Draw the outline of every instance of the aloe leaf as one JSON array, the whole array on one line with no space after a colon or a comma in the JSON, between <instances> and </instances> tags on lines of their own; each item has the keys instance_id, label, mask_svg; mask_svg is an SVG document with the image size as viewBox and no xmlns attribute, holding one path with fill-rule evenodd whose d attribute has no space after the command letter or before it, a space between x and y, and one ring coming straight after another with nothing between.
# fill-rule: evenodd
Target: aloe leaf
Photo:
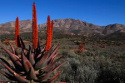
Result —
<instances>
[{"instance_id":1,"label":"aloe leaf","mask_svg":"<svg viewBox=\"0 0 125 83\"><path fill-rule=\"evenodd\" d=\"M13 62L20 66L22 66L22 63L21 65L19 57L12 53L7 49L6 49L2 46L0 46L0 47L8 53L11 58Z\"/></svg>"},{"instance_id":2,"label":"aloe leaf","mask_svg":"<svg viewBox=\"0 0 125 83\"><path fill-rule=\"evenodd\" d=\"M21 43L21 48L25 49L25 45L22 39L20 37Z\"/></svg>"},{"instance_id":3,"label":"aloe leaf","mask_svg":"<svg viewBox=\"0 0 125 83\"><path fill-rule=\"evenodd\" d=\"M59 47L59 43L54 49L53 51L48 58L48 61L54 56L57 51Z\"/></svg>"},{"instance_id":4,"label":"aloe leaf","mask_svg":"<svg viewBox=\"0 0 125 83\"><path fill-rule=\"evenodd\" d=\"M66 57L64 56L57 56L59 57L54 57L52 58L50 63L59 61L61 59Z\"/></svg>"},{"instance_id":5,"label":"aloe leaf","mask_svg":"<svg viewBox=\"0 0 125 83\"><path fill-rule=\"evenodd\" d=\"M18 81L18 82L23 83L28 83L30 81L26 79L18 74L14 72L15 73L13 73L15 77Z\"/></svg>"},{"instance_id":6,"label":"aloe leaf","mask_svg":"<svg viewBox=\"0 0 125 83\"><path fill-rule=\"evenodd\" d=\"M59 57L59 58L55 60L50 62L51 63L46 66L47 67L42 68L42 71L46 71L46 72L51 70L53 67L54 66L56 65L54 64L62 58L64 57L62 56Z\"/></svg>"},{"instance_id":7,"label":"aloe leaf","mask_svg":"<svg viewBox=\"0 0 125 83\"><path fill-rule=\"evenodd\" d=\"M7 65L2 62L0 62L0 64L1 64L5 67L13 74L14 72L14 70L13 70Z\"/></svg>"},{"instance_id":8,"label":"aloe leaf","mask_svg":"<svg viewBox=\"0 0 125 83\"><path fill-rule=\"evenodd\" d=\"M56 79L57 80L59 77L60 73L58 71L49 81L52 83L53 82L54 83Z\"/></svg>"},{"instance_id":9,"label":"aloe leaf","mask_svg":"<svg viewBox=\"0 0 125 83\"><path fill-rule=\"evenodd\" d=\"M51 62L57 57L58 53L57 53L49 60L47 60L48 64Z\"/></svg>"},{"instance_id":10,"label":"aloe leaf","mask_svg":"<svg viewBox=\"0 0 125 83\"><path fill-rule=\"evenodd\" d=\"M15 79L13 76L6 72L0 71L1 74L7 78L14 81L18 81L16 80Z\"/></svg>"},{"instance_id":11,"label":"aloe leaf","mask_svg":"<svg viewBox=\"0 0 125 83\"><path fill-rule=\"evenodd\" d=\"M1 56L0 59L1 60L10 67L12 66L3 58Z\"/></svg>"},{"instance_id":12,"label":"aloe leaf","mask_svg":"<svg viewBox=\"0 0 125 83\"><path fill-rule=\"evenodd\" d=\"M24 68L28 74L29 70L32 66L31 64L25 56L23 52L22 53L21 55L22 59Z\"/></svg>"},{"instance_id":13,"label":"aloe leaf","mask_svg":"<svg viewBox=\"0 0 125 83\"><path fill-rule=\"evenodd\" d=\"M29 49L27 55L26 56L29 60L32 65L32 67L35 63L35 61L34 56L35 56L33 52L31 50L31 46L29 44Z\"/></svg>"},{"instance_id":14,"label":"aloe leaf","mask_svg":"<svg viewBox=\"0 0 125 83\"><path fill-rule=\"evenodd\" d=\"M30 77L31 80L37 80L38 79L33 68L30 68L29 72L29 76L27 77Z\"/></svg>"},{"instance_id":15,"label":"aloe leaf","mask_svg":"<svg viewBox=\"0 0 125 83\"><path fill-rule=\"evenodd\" d=\"M47 79L50 75L51 74L59 69L65 62L64 60L61 64L56 67L51 71L50 71L44 75L42 77L41 75L41 80L43 80Z\"/></svg>"},{"instance_id":16,"label":"aloe leaf","mask_svg":"<svg viewBox=\"0 0 125 83\"><path fill-rule=\"evenodd\" d=\"M57 67L55 67L51 73L59 69L66 61L61 62Z\"/></svg>"},{"instance_id":17,"label":"aloe leaf","mask_svg":"<svg viewBox=\"0 0 125 83\"><path fill-rule=\"evenodd\" d=\"M26 56L28 59L31 53L31 46L29 44L29 48Z\"/></svg>"},{"instance_id":18,"label":"aloe leaf","mask_svg":"<svg viewBox=\"0 0 125 83\"><path fill-rule=\"evenodd\" d=\"M18 34L17 39L18 48L19 47L21 47L20 38Z\"/></svg>"},{"instance_id":19,"label":"aloe leaf","mask_svg":"<svg viewBox=\"0 0 125 83\"><path fill-rule=\"evenodd\" d=\"M18 36L17 39L18 37L18 46L22 48L23 49L25 49L25 45L22 39L20 39L22 38Z\"/></svg>"},{"instance_id":20,"label":"aloe leaf","mask_svg":"<svg viewBox=\"0 0 125 83\"><path fill-rule=\"evenodd\" d=\"M0 75L1 74L6 77L10 77L4 72L0 71Z\"/></svg>"},{"instance_id":21,"label":"aloe leaf","mask_svg":"<svg viewBox=\"0 0 125 83\"><path fill-rule=\"evenodd\" d=\"M45 55L36 63L35 68L35 69L39 69L43 63L47 60L48 54L48 52L45 52Z\"/></svg>"},{"instance_id":22,"label":"aloe leaf","mask_svg":"<svg viewBox=\"0 0 125 83\"><path fill-rule=\"evenodd\" d=\"M32 79L37 79L35 72L35 69L34 71L33 67L30 62L25 56L23 52L22 54L22 58L24 67L27 73L31 72L30 73L30 75Z\"/></svg>"},{"instance_id":23,"label":"aloe leaf","mask_svg":"<svg viewBox=\"0 0 125 83\"><path fill-rule=\"evenodd\" d=\"M37 48L41 49L40 48L40 43L38 38L38 41Z\"/></svg>"},{"instance_id":24,"label":"aloe leaf","mask_svg":"<svg viewBox=\"0 0 125 83\"><path fill-rule=\"evenodd\" d=\"M41 50L40 45L40 43L38 39L38 44L36 49L34 50L36 51L35 55L38 56L36 55L40 54Z\"/></svg>"},{"instance_id":25,"label":"aloe leaf","mask_svg":"<svg viewBox=\"0 0 125 83\"><path fill-rule=\"evenodd\" d=\"M34 53L31 53L29 57L29 60L32 65L36 64L35 63L34 57Z\"/></svg>"},{"instance_id":26,"label":"aloe leaf","mask_svg":"<svg viewBox=\"0 0 125 83\"><path fill-rule=\"evenodd\" d=\"M9 44L13 53L14 54L15 54L15 50L13 46L12 46L10 42L9 43Z\"/></svg>"}]
</instances>

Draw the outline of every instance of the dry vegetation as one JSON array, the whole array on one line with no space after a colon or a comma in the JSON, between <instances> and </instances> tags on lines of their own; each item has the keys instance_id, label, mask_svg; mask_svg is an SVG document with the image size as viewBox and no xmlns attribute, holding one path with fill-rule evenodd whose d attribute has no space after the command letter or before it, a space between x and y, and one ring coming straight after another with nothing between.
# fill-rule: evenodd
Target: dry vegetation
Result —
<instances>
[{"instance_id":1,"label":"dry vegetation","mask_svg":"<svg viewBox=\"0 0 125 83\"><path fill-rule=\"evenodd\" d=\"M67 61L62 67L63 72L58 80L61 81L65 81L71 83L125 83L125 50L124 52L125 47L125 43L122 41L116 41L97 39L89 39L81 36L77 37L73 36L75 37L65 37L67 38L61 37L54 37L53 42L53 44L55 44L59 42L61 43L61 45L59 49L59 53L62 55L66 56L66 59ZM86 51L81 53L76 52L79 46L79 41L84 41L85 43L84 49L88 51ZM42 41L41 44L45 43L44 39L40 40ZM27 40L31 40L31 39L27 37L26 36ZM25 39L24 33L23 35L24 39ZM4 55L8 56L7 55L6 52ZM3 68L1 67L1 69L5 69ZM46 37L41 37L44 38ZM7 48L9 48L8 46Z\"/></svg>"}]
</instances>

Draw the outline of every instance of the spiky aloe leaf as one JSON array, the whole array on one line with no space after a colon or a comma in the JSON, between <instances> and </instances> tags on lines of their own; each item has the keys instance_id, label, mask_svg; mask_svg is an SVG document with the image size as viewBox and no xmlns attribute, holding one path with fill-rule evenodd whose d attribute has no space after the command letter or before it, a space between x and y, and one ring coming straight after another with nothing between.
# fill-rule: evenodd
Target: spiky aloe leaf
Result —
<instances>
[{"instance_id":1,"label":"spiky aloe leaf","mask_svg":"<svg viewBox=\"0 0 125 83\"><path fill-rule=\"evenodd\" d=\"M49 60L48 60L47 64L48 62L48 64L52 62L59 54L57 53ZM62 56L61 55L61 57L62 57Z\"/></svg>"},{"instance_id":2,"label":"spiky aloe leaf","mask_svg":"<svg viewBox=\"0 0 125 83\"><path fill-rule=\"evenodd\" d=\"M2 62L0 62L0 64L1 64L6 68L13 74L14 72L14 70L12 69L7 65Z\"/></svg>"},{"instance_id":3,"label":"spiky aloe leaf","mask_svg":"<svg viewBox=\"0 0 125 83\"><path fill-rule=\"evenodd\" d=\"M15 63L20 66L22 66L21 62L19 61L21 61L19 57L12 53L8 50L6 49L2 46L0 46L0 47L8 53L10 57L13 62L14 63Z\"/></svg>"},{"instance_id":4,"label":"spiky aloe leaf","mask_svg":"<svg viewBox=\"0 0 125 83\"><path fill-rule=\"evenodd\" d=\"M60 44L57 44L57 45L54 49L51 54L48 58L48 61L54 56L58 49Z\"/></svg>"},{"instance_id":5,"label":"spiky aloe leaf","mask_svg":"<svg viewBox=\"0 0 125 83\"><path fill-rule=\"evenodd\" d=\"M13 73L15 77L18 81L18 82L23 83L28 83L30 81L24 78L18 74L14 72L15 73Z\"/></svg>"},{"instance_id":6,"label":"spiky aloe leaf","mask_svg":"<svg viewBox=\"0 0 125 83\"><path fill-rule=\"evenodd\" d=\"M8 78L9 76L4 72L0 71L0 75L1 74Z\"/></svg>"},{"instance_id":7,"label":"spiky aloe leaf","mask_svg":"<svg viewBox=\"0 0 125 83\"><path fill-rule=\"evenodd\" d=\"M10 67L12 67L4 58L0 57L0 60ZM1 54L0 56L2 56Z\"/></svg>"},{"instance_id":8,"label":"spiky aloe leaf","mask_svg":"<svg viewBox=\"0 0 125 83\"><path fill-rule=\"evenodd\" d=\"M54 65L55 67L56 62L62 58L64 57L62 56L57 59L50 62L46 67L42 68L42 70L48 72L46 71L50 71L53 67ZM62 61L62 63L63 63L63 62Z\"/></svg>"},{"instance_id":9,"label":"spiky aloe leaf","mask_svg":"<svg viewBox=\"0 0 125 83\"><path fill-rule=\"evenodd\" d=\"M32 65L35 65L35 61L34 57L35 57L34 53L30 50L28 51L30 51L29 60Z\"/></svg>"},{"instance_id":10,"label":"spiky aloe leaf","mask_svg":"<svg viewBox=\"0 0 125 83\"><path fill-rule=\"evenodd\" d=\"M8 73L4 71L5 72L1 71L0 70L0 74L1 74L7 78L14 81L18 81L14 78L16 77L14 77Z\"/></svg>"},{"instance_id":11,"label":"spiky aloe leaf","mask_svg":"<svg viewBox=\"0 0 125 83\"><path fill-rule=\"evenodd\" d=\"M36 63L35 68L35 69L39 69L41 66L46 60L48 56L48 52L45 52L44 56Z\"/></svg>"},{"instance_id":12,"label":"spiky aloe leaf","mask_svg":"<svg viewBox=\"0 0 125 83\"><path fill-rule=\"evenodd\" d=\"M23 71L21 70L22 68L11 61L11 63L9 60L9 63L6 59L2 58L2 57L1 55L0 60L3 62L9 67L15 71L18 72L19 71Z\"/></svg>"},{"instance_id":13,"label":"spiky aloe leaf","mask_svg":"<svg viewBox=\"0 0 125 83\"><path fill-rule=\"evenodd\" d=\"M28 77L32 80L38 80L38 79L35 72L33 68L30 68L29 72L29 76L31 77Z\"/></svg>"},{"instance_id":14,"label":"spiky aloe leaf","mask_svg":"<svg viewBox=\"0 0 125 83\"><path fill-rule=\"evenodd\" d=\"M19 36L17 37L18 43L18 47L22 47L20 48L25 49L25 45L21 37Z\"/></svg>"},{"instance_id":15,"label":"spiky aloe leaf","mask_svg":"<svg viewBox=\"0 0 125 83\"><path fill-rule=\"evenodd\" d=\"M29 60L25 57L24 53L22 53L22 58L24 67L27 73L31 73L30 74L29 78L32 79L36 80L37 78L35 72L35 70L34 70L32 65Z\"/></svg>"},{"instance_id":16,"label":"spiky aloe leaf","mask_svg":"<svg viewBox=\"0 0 125 83\"><path fill-rule=\"evenodd\" d=\"M25 57L24 53L23 51L21 56L23 64L23 65L27 73L28 73L30 69L32 66L28 59Z\"/></svg>"},{"instance_id":17,"label":"spiky aloe leaf","mask_svg":"<svg viewBox=\"0 0 125 83\"><path fill-rule=\"evenodd\" d=\"M49 71L44 75L41 76L41 80L46 80L52 73L56 71L63 65L65 61L62 62L62 63L50 71Z\"/></svg>"},{"instance_id":18,"label":"spiky aloe leaf","mask_svg":"<svg viewBox=\"0 0 125 83\"><path fill-rule=\"evenodd\" d=\"M38 39L38 44L36 49L35 50L35 56L36 54L35 58L36 57L41 53L41 49L39 40Z\"/></svg>"},{"instance_id":19,"label":"spiky aloe leaf","mask_svg":"<svg viewBox=\"0 0 125 83\"><path fill-rule=\"evenodd\" d=\"M15 54L15 49L14 48L8 40L8 42L11 48L13 54Z\"/></svg>"},{"instance_id":20,"label":"spiky aloe leaf","mask_svg":"<svg viewBox=\"0 0 125 83\"><path fill-rule=\"evenodd\" d=\"M59 78L60 72L58 72L50 79L49 80L49 81L54 83L56 79L57 80Z\"/></svg>"}]
</instances>

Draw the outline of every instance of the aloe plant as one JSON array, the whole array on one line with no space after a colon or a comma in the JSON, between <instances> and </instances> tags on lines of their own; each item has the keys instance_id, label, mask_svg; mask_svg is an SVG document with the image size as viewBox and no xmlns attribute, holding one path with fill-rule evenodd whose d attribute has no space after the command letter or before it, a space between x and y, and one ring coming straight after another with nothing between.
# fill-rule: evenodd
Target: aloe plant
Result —
<instances>
[{"instance_id":1,"label":"aloe plant","mask_svg":"<svg viewBox=\"0 0 125 83\"><path fill-rule=\"evenodd\" d=\"M0 82L6 83L6 82L29 83L55 83L62 71L58 69L65 63L65 60L61 58L64 58L64 56L60 56L57 51L59 47L60 44L58 44L55 46L51 47L52 36L53 32L53 20L51 23L50 18L49 16L48 19L47 23L49 23L49 26L47 26L47 37L46 44L41 46L38 40L37 24L36 13L35 14L33 13L33 43L32 48L29 44L29 48L26 48L26 47L22 39L19 35L20 34L15 33L16 39L16 44L20 49L21 47L21 52L17 52L15 48L12 46L10 42L8 42L8 43L11 48L11 50L6 49L4 46L0 45L1 49L2 49L7 53L8 53L9 60L3 59L4 55L1 56L0 59L1 60L0 63L1 64L7 69L8 69L9 72L4 71L0 71L0 73L4 76L10 80L8 81L4 80L0 80ZM33 12L37 12L36 11L35 6L35 3L33 3ZM17 24L18 18L16 21L17 25L18 23ZM59 83L61 82L56 82Z\"/></svg>"},{"instance_id":2,"label":"aloe plant","mask_svg":"<svg viewBox=\"0 0 125 83\"><path fill-rule=\"evenodd\" d=\"M17 43L21 46L22 50L21 55L21 57L19 56L20 54L16 52L16 51L13 46L9 43L10 46L12 50L12 52L4 47L2 46L0 46L3 50L7 52L12 63L13 64L8 63L7 59L6 61L1 55L0 59L3 61L0 61L0 65L1 64L6 68L8 69L10 73L5 72L1 71L0 72L2 74L6 77L12 81L23 83L29 83L27 82L38 83L36 82L41 83L54 83L59 76L61 72L57 72L62 64L64 64L65 61L63 60L60 64L56 64L60 59L64 57L65 56L59 56L59 53L58 55L57 50L59 45L56 46L52 49L48 51L46 51L44 50L44 46L40 47L39 43L38 46L36 49L31 48L31 46L30 45L28 49L26 49L24 44L21 38L19 36L18 41L21 41ZM55 73L55 75L51 77L51 73L52 74Z\"/></svg>"}]
</instances>

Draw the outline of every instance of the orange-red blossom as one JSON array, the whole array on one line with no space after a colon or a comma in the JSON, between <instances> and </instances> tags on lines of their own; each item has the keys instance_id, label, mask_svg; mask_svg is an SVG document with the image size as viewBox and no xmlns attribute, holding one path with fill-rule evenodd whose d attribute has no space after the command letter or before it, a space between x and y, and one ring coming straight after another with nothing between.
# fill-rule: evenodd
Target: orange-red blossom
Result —
<instances>
[{"instance_id":1,"label":"orange-red blossom","mask_svg":"<svg viewBox=\"0 0 125 83\"><path fill-rule=\"evenodd\" d=\"M50 50L51 46L52 39L53 35L53 21L50 21L50 16L48 16L47 21L47 32L46 45L45 49L46 51Z\"/></svg>"},{"instance_id":2,"label":"orange-red blossom","mask_svg":"<svg viewBox=\"0 0 125 83\"><path fill-rule=\"evenodd\" d=\"M19 18L17 16L15 23L15 41L17 48L19 46L18 43L19 31Z\"/></svg>"},{"instance_id":3,"label":"orange-red blossom","mask_svg":"<svg viewBox=\"0 0 125 83\"><path fill-rule=\"evenodd\" d=\"M35 1L33 4L33 13L32 26L32 32L33 44L33 48L36 49L37 48L38 40L38 34L37 21L37 17L36 10Z\"/></svg>"}]
</instances>

